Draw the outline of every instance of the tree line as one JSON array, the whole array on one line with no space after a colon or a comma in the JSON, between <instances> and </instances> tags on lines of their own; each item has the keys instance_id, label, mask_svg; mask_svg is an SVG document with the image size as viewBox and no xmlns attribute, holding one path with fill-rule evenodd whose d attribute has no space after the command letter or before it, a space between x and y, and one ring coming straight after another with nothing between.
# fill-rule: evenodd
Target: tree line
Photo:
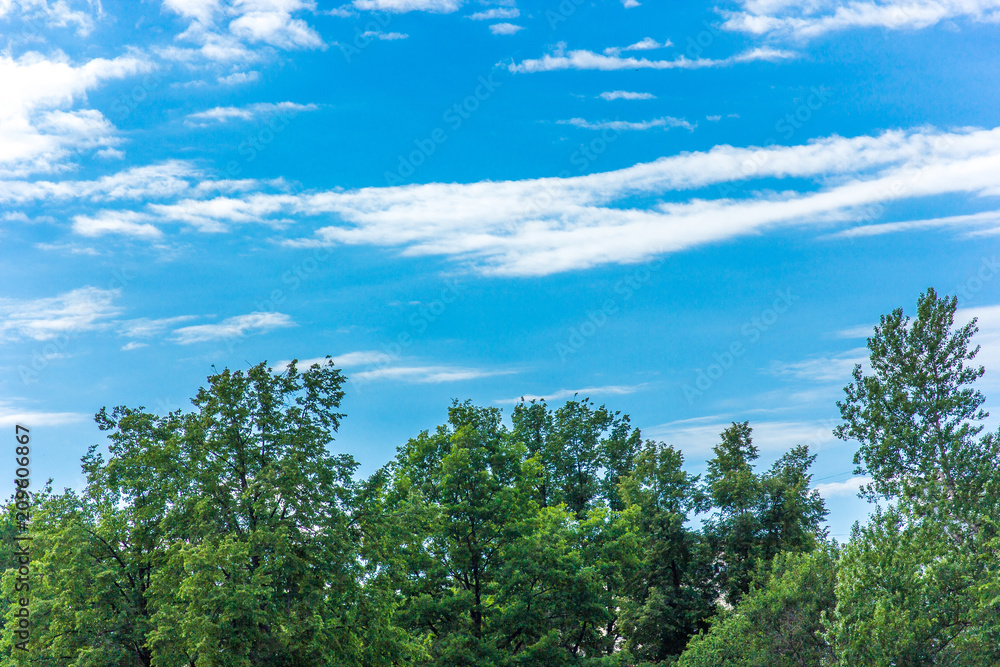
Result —
<instances>
[{"instance_id":1,"label":"tree line","mask_svg":"<svg viewBox=\"0 0 1000 667\"><path fill-rule=\"evenodd\" d=\"M849 541L838 545L823 528L828 509L810 481L815 454L798 445L762 469L749 422L735 422L721 433L703 477L685 472L682 451L644 438L625 415L581 398L555 408L536 400L515 405L507 425L499 409L455 401L445 423L400 445L394 459L369 477L359 479L352 456L332 452L345 378L333 364L273 369L266 364L213 374L192 400L192 410L159 415L122 405L95 416L110 445L91 448L81 462L87 485L79 491L45 489L32 495L32 637L26 651L14 647L16 563L9 554L2 580L0 664L63 667L315 667L394 666L558 667L888 665L1000 665L1000 511L1000 433L983 433L983 395L973 387L985 370L974 363L976 322L955 328L956 300L929 290L920 296L914 319L898 309L882 317L868 341L870 370L856 367L840 402L839 438L857 442L856 473L871 478L861 494L878 504L866 523L856 524ZM0 527L10 555L16 528L12 499Z\"/></svg>"}]
</instances>

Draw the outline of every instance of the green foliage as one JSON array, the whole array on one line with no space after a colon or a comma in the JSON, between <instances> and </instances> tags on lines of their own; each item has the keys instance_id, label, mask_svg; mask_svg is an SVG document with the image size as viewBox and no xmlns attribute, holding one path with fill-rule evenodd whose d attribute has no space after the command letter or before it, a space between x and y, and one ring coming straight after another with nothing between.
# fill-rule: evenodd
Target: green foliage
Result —
<instances>
[{"instance_id":1,"label":"green foliage","mask_svg":"<svg viewBox=\"0 0 1000 667\"><path fill-rule=\"evenodd\" d=\"M984 666L1000 664L1000 601L996 596L1000 573L1000 560L995 540L992 544L975 543L958 550L941 525L930 522L909 525L898 510L878 511L867 526L857 528L842 557L836 591L837 607L828 624L827 636L834 647L839 664L866 666L896 665L905 666L929 665Z\"/></svg>"},{"instance_id":2,"label":"green foliage","mask_svg":"<svg viewBox=\"0 0 1000 667\"><path fill-rule=\"evenodd\" d=\"M752 467L759 454L752 442L752 430L748 422L734 423L721 434L721 443L714 448L715 456L708 464L706 492L711 505L717 509L706 523L705 531L709 544L714 551L719 589L728 605L735 605L748 590L758 563L769 563L775 555L784 551L810 551L826 537L821 525L827 513L824 503L818 492L809 490L811 476L808 471L815 459L806 446L797 446L783 456L765 474L757 474Z\"/></svg>"},{"instance_id":3,"label":"green foliage","mask_svg":"<svg viewBox=\"0 0 1000 667\"><path fill-rule=\"evenodd\" d=\"M82 460L87 485L78 491L32 493L32 639L27 652L13 649L16 565L9 548L2 579L0 666L85 667L454 667L851 666L997 665L1000 657L1000 433L982 433L984 397L971 386L985 371L973 365L975 322L955 330L956 299L923 293L913 322L898 310L884 317L869 340L871 373L856 367L841 408L840 438L858 441L857 472L872 476L864 494L884 503L842 549L826 542L824 501L810 487L815 456L806 446L794 446L761 472L749 422L735 422L721 433L703 479L686 472L680 450L643 439L626 416L581 399L551 410L544 402L520 403L505 426L499 409L454 402L445 424L408 440L392 462L366 479L355 479L356 462L328 450L340 422L343 378L331 364L276 372L265 365L212 375L192 401L193 410L158 416L139 408L102 409L95 419L110 441L106 454L95 445ZM0 513L0 539L10 546L16 533L13 502Z\"/></svg>"},{"instance_id":4,"label":"green foliage","mask_svg":"<svg viewBox=\"0 0 1000 667\"><path fill-rule=\"evenodd\" d=\"M678 667L714 667L721 665L736 667L794 667L802 665L819 665L831 656L830 648L821 632L824 613L832 611L836 601L834 589L836 585L837 555L833 548L824 547L811 552L785 552L777 555L768 569L756 576L750 590L733 610L719 615L708 632L694 637L678 662Z\"/></svg>"},{"instance_id":5,"label":"green foliage","mask_svg":"<svg viewBox=\"0 0 1000 667\"><path fill-rule=\"evenodd\" d=\"M843 557L837 588L837 606L826 633L843 665L994 665L1000 663L1000 581L998 543L1000 439L993 433L980 438L984 397L971 385L985 373L982 367L970 366L979 349L970 347L976 321L954 330L956 298L938 297L932 288L918 299L916 319L911 322L899 309L884 317L869 340L872 374L866 376L858 366L840 407L845 423L838 430L839 437L857 439L861 444L855 459L861 473L868 472L874 481L863 491L870 498L885 497L892 503L886 511L878 510L867 526L857 526Z\"/></svg>"}]
</instances>

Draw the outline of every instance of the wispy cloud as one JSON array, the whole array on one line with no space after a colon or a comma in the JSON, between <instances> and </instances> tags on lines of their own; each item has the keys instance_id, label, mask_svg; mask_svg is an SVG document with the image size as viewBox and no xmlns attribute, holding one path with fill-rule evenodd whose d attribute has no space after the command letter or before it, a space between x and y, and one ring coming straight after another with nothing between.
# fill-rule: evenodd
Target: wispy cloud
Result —
<instances>
[{"instance_id":1,"label":"wispy cloud","mask_svg":"<svg viewBox=\"0 0 1000 667\"><path fill-rule=\"evenodd\" d=\"M839 0L812 0L808 2L790 2L786 0L742 0L742 11L724 12L725 20L722 28L757 35L776 35L806 39L841 30L865 28L877 28L891 30L914 30L921 29L954 19L988 22L1000 21L1000 0L883 0L878 2L862 0L845 3Z\"/></svg>"},{"instance_id":2,"label":"wispy cloud","mask_svg":"<svg viewBox=\"0 0 1000 667\"><path fill-rule=\"evenodd\" d=\"M0 426L7 427L12 427L18 424L36 426L57 426L85 422L93 417L89 414L66 412L47 412L21 409L8 404L0 404Z\"/></svg>"},{"instance_id":3,"label":"wispy cloud","mask_svg":"<svg viewBox=\"0 0 1000 667\"><path fill-rule=\"evenodd\" d=\"M577 395L584 397L611 395L626 395L634 393L648 387L648 382L635 385L611 385L573 389L562 389L543 395L526 394L516 398L495 400L499 404L515 404L524 401L542 400L547 401L555 401L572 398Z\"/></svg>"},{"instance_id":4,"label":"wispy cloud","mask_svg":"<svg viewBox=\"0 0 1000 667\"><path fill-rule=\"evenodd\" d=\"M241 107L230 106L224 107L216 107L205 111L189 114L186 119L186 124L196 126L204 126L214 123L222 123L235 120L247 121L262 117L316 110L318 106L314 104L300 104L287 101L278 103L257 103Z\"/></svg>"},{"instance_id":5,"label":"wispy cloud","mask_svg":"<svg viewBox=\"0 0 1000 667\"><path fill-rule=\"evenodd\" d=\"M498 7L472 14L467 17L472 20L480 21L519 18L520 12L518 8L510 8Z\"/></svg>"},{"instance_id":6,"label":"wispy cloud","mask_svg":"<svg viewBox=\"0 0 1000 667\"><path fill-rule=\"evenodd\" d=\"M397 32L387 32L389 33L368 30L362 33L362 37L384 41L394 41L407 39L410 35Z\"/></svg>"},{"instance_id":7,"label":"wispy cloud","mask_svg":"<svg viewBox=\"0 0 1000 667\"><path fill-rule=\"evenodd\" d=\"M857 495L862 485L869 484L874 480L870 477L866 476L856 476L844 481L823 483L817 484L812 488L825 498L829 498L841 496L853 496Z\"/></svg>"},{"instance_id":8,"label":"wispy cloud","mask_svg":"<svg viewBox=\"0 0 1000 667\"><path fill-rule=\"evenodd\" d=\"M52 297L24 300L0 298L0 341L14 341L28 339L39 341L51 340L58 336L105 329L122 310L113 303L120 294L120 290L108 290L87 286Z\"/></svg>"},{"instance_id":9,"label":"wispy cloud","mask_svg":"<svg viewBox=\"0 0 1000 667\"><path fill-rule=\"evenodd\" d=\"M848 383L854 368L858 363L866 367L868 359L868 350L864 348L857 348L834 356L820 356L796 362L787 362L773 361L764 372L777 377L787 377L819 383L834 382Z\"/></svg>"},{"instance_id":10,"label":"wispy cloud","mask_svg":"<svg viewBox=\"0 0 1000 667\"><path fill-rule=\"evenodd\" d=\"M383 352L375 350L364 350L349 352L331 357L334 365L341 368L346 368L390 363L393 357ZM323 366L327 363L326 357L315 357L313 358L299 359L296 366L300 369L306 369L315 364ZM285 360L276 363L273 368L277 370L285 370L292 360Z\"/></svg>"},{"instance_id":11,"label":"wispy cloud","mask_svg":"<svg viewBox=\"0 0 1000 667\"><path fill-rule=\"evenodd\" d=\"M591 70L612 71L628 69L700 69L731 66L735 64L759 61L771 62L794 57L792 52L765 47L760 47L722 59L708 59L702 58L690 59L682 55L672 60L656 60L600 54L585 50L576 50L565 52L560 48L556 52L537 59L528 59L518 63L511 63L507 68L513 73L529 73L564 70Z\"/></svg>"},{"instance_id":12,"label":"wispy cloud","mask_svg":"<svg viewBox=\"0 0 1000 667\"><path fill-rule=\"evenodd\" d=\"M96 237L111 234L147 239L154 239L162 237L162 232L154 225L146 222L150 216L142 213L124 210L104 210L93 216L79 215L73 217L73 231L81 236Z\"/></svg>"},{"instance_id":13,"label":"wispy cloud","mask_svg":"<svg viewBox=\"0 0 1000 667\"><path fill-rule=\"evenodd\" d=\"M501 23L490 25L490 31L495 35L512 35L524 29L524 27L506 22Z\"/></svg>"},{"instance_id":14,"label":"wispy cloud","mask_svg":"<svg viewBox=\"0 0 1000 667\"><path fill-rule=\"evenodd\" d=\"M361 10L394 12L395 13L405 13L415 11L421 11L433 13L451 13L456 11L464 4L464 0L354 0L354 7Z\"/></svg>"},{"instance_id":15,"label":"wispy cloud","mask_svg":"<svg viewBox=\"0 0 1000 667\"><path fill-rule=\"evenodd\" d=\"M217 78L218 83L225 85L237 85L255 82L260 79L260 73L257 71L236 72L225 76L221 76Z\"/></svg>"},{"instance_id":16,"label":"wispy cloud","mask_svg":"<svg viewBox=\"0 0 1000 667\"><path fill-rule=\"evenodd\" d=\"M95 16L92 12L73 8L73 2L65 0L6 0L0 7L0 18L14 16L33 21L39 21L51 28L58 28L75 27L77 35L85 37L90 34L93 29ZM89 2L86 7L91 10L95 10L95 3ZM96 12L100 14L100 3L96 3Z\"/></svg>"},{"instance_id":17,"label":"wispy cloud","mask_svg":"<svg viewBox=\"0 0 1000 667\"><path fill-rule=\"evenodd\" d=\"M638 42L624 47L609 47L603 50L605 55L616 56L623 52L632 51L644 51L665 48L673 45L669 39L662 43L648 37Z\"/></svg>"},{"instance_id":18,"label":"wispy cloud","mask_svg":"<svg viewBox=\"0 0 1000 667\"><path fill-rule=\"evenodd\" d=\"M619 99L630 100L645 100L656 99L656 96L650 93L631 92L618 90L619 91L610 91L601 93L600 97L607 101L611 101Z\"/></svg>"},{"instance_id":19,"label":"wispy cloud","mask_svg":"<svg viewBox=\"0 0 1000 667\"><path fill-rule=\"evenodd\" d=\"M516 372L508 370L488 370L458 366L438 365L390 365L350 374L351 380L367 382L377 380L395 380L423 384L431 384L478 379L493 376L510 374Z\"/></svg>"},{"instance_id":20,"label":"wispy cloud","mask_svg":"<svg viewBox=\"0 0 1000 667\"><path fill-rule=\"evenodd\" d=\"M243 338L249 335L266 333L276 329L296 326L289 315L275 312L254 312L248 314L231 317L214 324L195 325L179 328L174 331L174 340L178 343L184 345L196 343Z\"/></svg>"},{"instance_id":21,"label":"wispy cloud","mask_svg":"<svg viewBox=\"0 0 1000 667\"><path fill-rule=\"evenodd\" d=\"M628 263L785 226L814 226L825 234L834 224L849 227L872 223L874 211L891 202L938 196L994 196L1000 192L995 176L1000 170L1000 129L942 132L926 128L850 138L832 136L796 146L736 147L723 144L707 151L685 153L613 171L577 176L468 183L444 183L291 193L280 185L253 181L215 182L202 189L194 177L177 178L180 200L149 203L139 212L151 216L130 221L166 229L165 223L184 223L202 232L223 233L240 224L263 224L280 231L308 221L322 221L311 233L286 236L280 241L294 247L369 245L398 248L407 256L438 255L451 257L484 274L543 275L613 263ZM740 197L706 195L704 187L739 182L760 183L763 191L744 187ZM33 183L21 186L11 197L47 191ZM146 175L129 187L137 191L156 186ZM579 118L580 127L601 126ZM703 189L697 196L686 197L684 191Z\"/></svg>"},{"instance_id":22,"label":"wispy cloud","mask_svg":"<svg viewBox=\"0 0 1000 667\"><path fill-rule=\"evenodd\" d=\"M832 433L833 426L830 421L755 421L750 420L753 431L753 443L762 451L783 452L797 445L806 444L814 451L837 440ZM731 425L731 421L725 421L716 416L711 416L671 422L642 430L645 436L679 447L688 457L711 456L712 448L719 443L721 432Z\"/></svg>"},{"instance_id":23,"label":"wispy cloud","mask_svg":"<svg viewBox=\"0 0 1000 667\"><path fill-rule=\"evenodd\" d=\"M161 336L181 323L196 319L194 315L184 315L165 318L138 318L120 321L117 325L119 334L129 338L149 338Z\"/></svg>"},{"instance_id":24,"label":"wispy cloud","mask_svg":"<svg viewBox=\"0 0 1000 667\"><path fill-rule=\"evenodd\" d=\"M639 131L657 128L683 128L689 130L693 130L695 126L685 120L671 117L662 117L646 121L631 122L618 120L593 122L580 118L575 118L558 122L562 124L567 124L586 129L597 130L609 129L619 131L630 131L635 130Z\"/></svg>"},{"instance_id":25,"label":"wispy cloud","mask_svg":"<svg viewBox=\"0 0 1000 667\"><path fill-rule=\"evenodd\" d=\"M994 228L1000 224L1000 209L973 214L961 215L866 225L840 231L831 235L830 238L856 238L925 229L946 228Z\"/></svg>"}]
</instances>

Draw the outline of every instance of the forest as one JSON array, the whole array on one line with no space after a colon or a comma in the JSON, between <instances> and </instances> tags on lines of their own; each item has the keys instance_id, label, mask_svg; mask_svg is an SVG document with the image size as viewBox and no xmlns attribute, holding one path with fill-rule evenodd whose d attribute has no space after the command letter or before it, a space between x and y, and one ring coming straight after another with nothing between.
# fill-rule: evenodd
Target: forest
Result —
<instances>
[{"instance_id":1,"label":"forest","mask_svg":"<svg viewBox=\"0 0 1000 667\"><path fill-rule=\"evenodd\" d=\"M308 368L257 366L211 374L186 409L159 415L140 407L101 408L94 418L110 444L91 447L81 462L87 485L77 490L31 487L31 590L19 590L14 495L5 502L1 664L52 667L304 667L417 666L536 667L998 665L1000 660L1000 433L985 431L975 321L956 327L957 298L921 293L912 319L899 308L881 317L868 340L869 364L846 378L836 436L856 445L856 471L873 480L861 490L874 509L843 544L827 536L825 502L811 486L815 453L796 445L768 467L760 466L751 423L737 419L719 435L704 476L689 474L681 450L645 438L625 414L580 397L555 408L542 401L520 402L509 412L456 400L447 410L447 422L400 445L394 459L365 479L335 444L346 377L330 362ZM30 600L30 640L17 638L19 599Z\"/></svg>"}]
</instances>

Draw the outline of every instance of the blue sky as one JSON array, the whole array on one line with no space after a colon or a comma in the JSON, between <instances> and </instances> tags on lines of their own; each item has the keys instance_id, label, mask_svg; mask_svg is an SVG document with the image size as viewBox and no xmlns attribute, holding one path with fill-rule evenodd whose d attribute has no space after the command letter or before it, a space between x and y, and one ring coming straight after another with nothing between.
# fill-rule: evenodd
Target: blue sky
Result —
<instances>
[{"instance_id":1,"label":"blue sky","mask_svg":"<svg viewBox=\"0 0 1000 667\"><path fill-rule=\"evenodd\" d=\"M981 362L1000 369L1000 73L995 46L1000 35L1000 0L761 1L674 5L650 0L477 1L455 0L358 0L345 4L291 0L147 0L143 2L10 0L0 3L0 285L0 425L28 425L36 434L34 478L54 477L56 487L80 486L79 457L102 437L91 418L102 405L142 405L159 412L184 406L212 369L333 355L349 377L339 441L371 473L408 438L443 421L453 397L509 409L520 396L560 402L577 394L630 414L646 436L680 446L692 471L702 471L720 430L732 420L751 420L764 465L798 442L817 450L816 483L831 509L831 533L842 537L869 509L854 496L853 445L832 439L839 397L879 315L901 306L911 313L919 292L930 286L961 298L961 319L980 317ZM1000 387L994 370L980 384L993 406Z\"/></svg>"}]
</instances>

